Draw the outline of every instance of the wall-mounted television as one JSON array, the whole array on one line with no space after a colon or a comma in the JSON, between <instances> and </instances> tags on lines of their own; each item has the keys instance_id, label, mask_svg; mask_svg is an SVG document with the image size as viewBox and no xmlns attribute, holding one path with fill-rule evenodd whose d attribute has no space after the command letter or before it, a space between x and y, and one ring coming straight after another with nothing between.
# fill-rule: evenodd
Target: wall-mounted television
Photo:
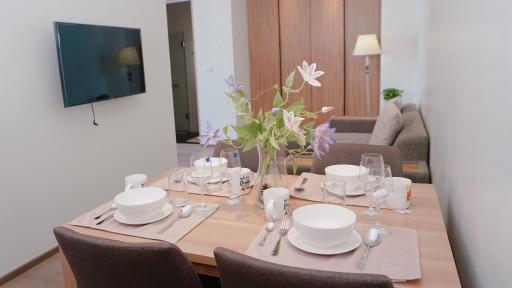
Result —
<instances>
[{"instance_id":1,"label":"wall-mounted television","mask_svg":"<svg viewBox=\"0 0 512 288\"><path fill-rule=\"evenodd\" d=\"M145 86L140 29L56 22L54 23L62 89L65 107L72 106L137 94L145 93Z\"/></svg>"}]
</instances>

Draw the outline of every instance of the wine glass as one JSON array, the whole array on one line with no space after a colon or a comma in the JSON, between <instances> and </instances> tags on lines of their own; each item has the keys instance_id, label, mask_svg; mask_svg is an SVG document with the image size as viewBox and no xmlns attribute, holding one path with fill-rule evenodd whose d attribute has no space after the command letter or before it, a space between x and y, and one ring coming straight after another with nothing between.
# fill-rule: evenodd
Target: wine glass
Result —
<instances>
[{"instance_id":1,"label":"wine glass","mask_svg":"<svg viewBox=\"0 0 512 288\"><path fill-rule=\"evenodd\" d=\"M220 155L221 159L223 158L227 160L226 166L222 166L222 178L227 177L230 183L230 197L224 202L229 205L234 206L240 204L240 200L237 198L240 194L240 180L241 164L240 155L237 149L230 147L221 150Z\"/></svg>"},{"instance_id":2,"label":"wine glass","mask_svg":"<svg viewBox=\"0 0 512 288\"><path fill-rule=\"evenodd\" d=\"M176 207L182 207L188 205L188 190L186 178L189 173L188 168L177 168L172 170L169 174L168 181L168 185L169 197L172 205Z\"/></svg>"},{"instance_id":3,"label":"wine glass","mask_svg":"<svg viewBox=\"0 0 512 288\"><path fill-rule=\"evenodd\" d=\"M196 153L191 156L191 163L192 171L190 174L190 178L192 182L200 186L201 196L201 203L197 206L196 211L206 213L210 212L214 209L205 203L205 195L207 191L207 185L209 181L211 181L214 175L212 159L211 155L209 153L199 152L201 153Z\"/></svg>"},{"instance_id":4,"label":"wine glass","mask_svg":"<svg viewBox=\"0 0 512 288\"><path fill-rule=\"evenodd\" d=\"M362 184L362 188L365 195L370 187L367 182L368 170L368 166L373 163L377 163L379 165L384 165L383 158L381 154L373 153L364 153L361 157L359 175L359 179ZM372 201L370 206L362 212L362 216L369 218L373 218L377 216L377 212L374 206Z\"/></svg>"},{"instance_id":5,"label":"wine glass","mask_svg":"<svg viewBox=\"0 0 512 288\"><path fill-rule=\"evenodd\" d=\"M386 165L378 163L373 163L368 166L368 173L366 181L368 188L365 192L367 197L375 204L376 208L376 214L375 218L376 220L375 227L379 232L379 234L385 236L391 234L380 224L380 220L383 215L380 209L381 204L386 201L389 197L390 193L385 187L385 180L387 177L391 177L391 171L389 165Z\"/></svg>"}]
</instances>

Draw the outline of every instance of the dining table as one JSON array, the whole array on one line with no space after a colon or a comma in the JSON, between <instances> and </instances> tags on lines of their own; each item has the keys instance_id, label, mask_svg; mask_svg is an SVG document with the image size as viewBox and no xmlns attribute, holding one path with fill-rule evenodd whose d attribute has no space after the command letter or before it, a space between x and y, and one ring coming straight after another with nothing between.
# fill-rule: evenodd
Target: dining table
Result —
<instances>
[{"instance_id":1,"label":"dining table","mask_svg":"<svg viewBox=\"0 0 512 288\"><path fill-rule=\"evenodd\" d=\"M413 183L412 190L411 213L403 214L387 209L382 209L383 216L381 223L385 225L413 229L417 231L421 271L421 278L404 282L394 283L394 287L461 287L459 278L437 195L436 189L433 184L419 184ZM241 203L235 206L224 205L226 198L209 195L205 197L207 203L221 204L219 209L204 221L175 243L185 254L194 266L197 273L217 277L219 276L213 252L215 248L222 247L244 253L266 223L265 213L258 203L258 191L252 192L240 197ZM109 239L130 242L152 242L156 240L118 234L90 228L63 224L68 228L83 234ZM62 265L65 287L69 288L76 287L76 281L64 254L60 252L60 260ZM356 206L346 206L358 215L357 223L371 224L375 221L359 216L366 207ZM290 209L295 209L315 202L291 197L289 201ZM151 180L148 186L167 177L168 172ZM199 202L201 196L189 193L189 201ZM288 175L288 183L294 183L298 176Z\"/></svg>"}]
</instances>

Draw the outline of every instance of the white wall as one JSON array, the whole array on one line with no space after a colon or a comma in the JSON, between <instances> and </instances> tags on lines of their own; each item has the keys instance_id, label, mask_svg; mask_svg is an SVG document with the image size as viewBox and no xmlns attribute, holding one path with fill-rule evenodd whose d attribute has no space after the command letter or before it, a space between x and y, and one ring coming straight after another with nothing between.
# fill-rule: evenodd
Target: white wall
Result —
<instances>
[{"instance_id":1,"label":"white wall","mask_svg":"<svg viewBox=\"0 0 512 288\"><path fill-rule=\"evenodd\" d=\"M499 0L480 1L428 0L423 8L427 21L424 25L426 33L423 62L425 66L421 103L421 108L431 140L431 166L434 182L437 187L458 268L465 287L511 287L510 269L512 230L511 226L512 214L512 191L509 183L512 159L511 147L512 139L512 56L509 52L512 48L512 2Z\"/></svg>"},{"instance_id":2,"label":"white wall","mask_svg":"<svg viewBox=\"0 0 512 288\"><path fill-rule=\"evenodd\" d=\"M111 198L124 187L123 176L136 172L142 172L154 177L176 164L176 152L171 95L171 80L167 33L165 0L140 1L136 0L57 0L35 1L1 0L0 5L0 34L3 40L0 49L1 64L0 69L1 88L0 123L0 255L0 276L56 245L52 232L52 228L69 220ZM68 108L63 107L53 25L52 21L59 21L141 28L146 85L147 93L95 104L98 127L92 125L90 106L84 105Z\"/></svg>"},{"instance_id":3,"label":"white wall","mask_svg":"<svg viewBox=\"0 0 512 288\"><path fill-rule=\"evenodd\" d=\"M417 71L418 67L418 33L421 8L420 2L424 0L382 0L381 9L381 46L382 50L381 61L381 90L387 88L395 87L404 90L403 99L404 103L409 102L418 103L418 75ZM381 108L385 102L381 99Z\"/></svg>"},{"instance_id":4,"label":"white wall","mask_svg":"<svg viewBox=\"0 0 512 288\"><path fill-rule=\"evenodd\" d=\"M214 1L208 0L192 0L192 14L194 34L196 69L196 81L200 131L205 130L207 120L216 128L221 128L226 125L237 123L234 108L229 105L224 94L227 89L224 79L233 73L238 80L243 81L248 85L248 76L249 71L248 60L248 44L239 43L238 41L248 41L247 34L247 20L242 21L239 13L246 13L246 0L218 0ZM238 1L243 3L234 3Z\"/></svg>"}]
</instances>

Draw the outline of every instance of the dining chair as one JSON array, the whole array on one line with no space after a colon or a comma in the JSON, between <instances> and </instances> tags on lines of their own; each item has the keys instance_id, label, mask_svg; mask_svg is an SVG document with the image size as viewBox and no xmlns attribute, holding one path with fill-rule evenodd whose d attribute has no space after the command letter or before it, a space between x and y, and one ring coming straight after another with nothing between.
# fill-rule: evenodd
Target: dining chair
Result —
<instances>
[{"instance_id":1,"label":"dining chair","mask_svg":"<svg viewBox=\"0 0 512 288\"><path fill-rule=\"evenodd\" d=\"M78 288L108 288L112 287L135 288L141 287L148 288L158 287L193 288L202 288L200 281L192 265L180 249L176 246L166 242L144 243L129 243L84 235L64 227L55 227L54 233L61 250L68 262L76 280Z\"/></svg>"},{"instance_id":2,"label":"dining chair","mask_svg":"<svg viewBox=\"0 0 512 288\"><path fill-rule=\"evenodd\" d=\"M214 253L221 280L221 284L223 288L256 288L260 287L273 288L289 287L298 288L372 288L389 288L393 287L392 282L387 276L374 274L332 272L299 268L271 263L254 258L223 248L215 248Z\"/></svg>"},{"instance_id":3,"label":"dining chair","mask_svg":"<svg viewBox=\"0 0 512 288\"><path fill-rule=\"evenodd\" d=\"M364 144L344 143L337 143L331 145L328 153L319 159L314 155L311 172L317 174L325 174L324 168L331 165L339 164L360 165L361 155L365 153L377 153L382 154L384 162L390 165L392 176L399 177L403 177L402 159L400 150L398 148L391 146L385 146Z\"/></svg>"}]
</instances>

